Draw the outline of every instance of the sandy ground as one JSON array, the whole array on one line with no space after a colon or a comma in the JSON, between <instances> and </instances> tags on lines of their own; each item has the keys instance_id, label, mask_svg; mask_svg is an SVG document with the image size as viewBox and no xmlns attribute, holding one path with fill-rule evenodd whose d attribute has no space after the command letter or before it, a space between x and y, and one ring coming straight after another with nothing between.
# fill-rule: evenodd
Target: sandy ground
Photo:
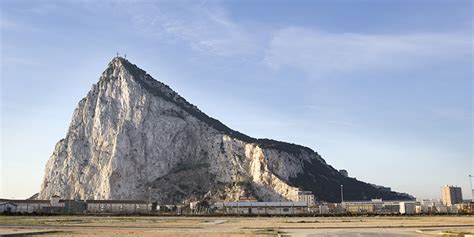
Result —
<instances>
[{"instance_id":1,"label":"sandy ground","mask_svg":"<svg viewBox=\"0 0 474 237\"><path fill-rule=\"evenodd\" d=\"M319 236L359 236L366 237L384 236L393 237L416 236L437 236L444 233L449 233L453 236L468 236L474 232L474 216L423 216L401 217L283 217L279 218L257 217L250 218L242 217L131 217L63 216L41 217L19 216L0 216L0 235L29 233L29 235L56 236L212 236L227 236L231 237L256 236L308 237Z\"/></svg>"}]
</instances>

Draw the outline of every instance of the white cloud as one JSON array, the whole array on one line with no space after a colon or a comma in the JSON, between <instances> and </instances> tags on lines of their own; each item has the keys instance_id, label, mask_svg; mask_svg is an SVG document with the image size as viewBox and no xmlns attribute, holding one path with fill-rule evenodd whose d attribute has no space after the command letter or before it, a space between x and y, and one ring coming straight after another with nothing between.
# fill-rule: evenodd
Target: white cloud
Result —
<instances>
[{"instance_id":1,"label":"white cloud","mask_svg":"<svg viewBox=\"0 0 474 237\"><path fill-rule=\"evenodd\" d=\"M1 18L0 21L0 30L5 31L25 32L35 32L40 30L30 25L23 24L18 22L7 19Z\"/></svg>"},{"instance_id":2,"label":"white cloud","mask_svg":"<svg viewBox=\"0 0 474 237\"><path fill-rule=\"evenodd\" d=\"M462 109L458 107L450 107L446 106L440 107L435 107L434 106L426 108L426 113L437 118L439 118L458 122L463 121L472 122L473 120L473 113L472 109L470 110Z\"/></svg>"},{"instance_id":3,"label":"white cloud","mask_svg":"<svg viewBox=\"0 0 474 237\"><path fill-rule=\"evenodd\" d=\"M160 39L167 39L170 41L176 41L176 39L186 42L189 46L198 51L221 56L239 56L251 54L257 47L253 37L240 26L231 20L227 15L225 10L218 5L202 4L193 5L188 3L169 6L165 4L148 4L146 12L141 8L134 9L130 8L129 12L132 16L132 20L135 26L140 30L144 32Z\"/></svg>"},{"instance_id":4,"label":"white cloud","mask_svg":"<svg viewBox=\"0 0 474 237\"><path fill-rule=\"evenodd\" d=\"M262 59L265 64L275 70L291 68L303 71L311 77L329 77L342 74L355 72L389 70L405 70L415 67L421 67L436 61L445 61L472 54L470 37L466 35L443 33L422 33L391 35L355 33L332 33L299 27L289 27L274 31L267 28L259 31L254 28L247 28L230 18L225 8L211 2L183 2L169 4L165 2L141 2L133 4L126 3L126 8L134 27L148 36L156 38L162 43L185 45L201 53L220 56L233 57L253 57ZM264 40L268 34L274 35L268 40Z\"/></svg>"},{"instance_id":5,"label":"white cloud","mask_svg":"<svg viewBox=\"0 0 474 237\"><path fill-rule=\"evenodd\" d=\"M470 37L456 34L420 34L386 35L345 33L331 33L303 28L290 27L277 31L274 35L264 56L264 62L273 69L293 68L304 71L313 77L324 77L360 71L396 70L422 66L438 61L452 60L461 57L470 57L472 46Z\"/></svg>"},{"instance_id":6,"label":"white cloud","mask_svg":"<svg viewBox=\"0 0 474 237\"><path fill-rule=\"evenodd\" d=\"M9 20L4 19L0 19L0 28L3 29L14 29L18 28L18 24Z\"/></svg>"}]
</instances>

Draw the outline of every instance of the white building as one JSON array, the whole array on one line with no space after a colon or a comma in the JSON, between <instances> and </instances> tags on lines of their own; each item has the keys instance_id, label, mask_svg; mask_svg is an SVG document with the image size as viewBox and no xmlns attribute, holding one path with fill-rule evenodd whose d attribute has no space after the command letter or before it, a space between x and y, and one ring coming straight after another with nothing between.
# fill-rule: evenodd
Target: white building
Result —
<instances>
[{"instance_id":1,"label":"white building","mask_svg":"<svg viewBox=\"0 0 474 237\"><path fill-rule=\"evenodd\" d=\"M87 200L87 212L90 213L147 213L151 211L152 205L145 201L139 200Z\"/></svg>"},{"instance_id":2,"label":"white building","mask_svg":"<svg viewBox=\"0 0 474 237\"><path fill-rule=\"evenodd\" d=\"M446 185L442 187L442 199L443 205L450 206L455 205L453 204L458 204L463 202L462 193L461 187Z\"/></svg>"},{"instance_id":3,"label":"white building","mask_svg":"<svg viewBox=\"0 0 474 237\"><path fill-rule=\"evenodd\" d=\"M7 202L0 202L0 213L7 213L16 212L17 208L17 205L15 203Z\"/></svg>"},{"instance_id":4,"label":"white building","mask_svg":"<svg viewBox=\"0 0 474 237\"><path fill-rule=\"evenodd\" d=\"M51 206L56 207L64 206L64 203L60 203L60 196L56 195L54 195L50 198L50 202Z\"/></svg>"},{"instance_id":5,"label":"white building","mask_svg":"<svg viewBox=\"0 0 474 237\"><path fill-rule=\"evenodd\" d=\"M152 206L153 205L141 200L86 200L88 201L80 200L66 200L62 199L58 196L54 196L49 200L34 200L0 199L0 204L7 203L0 208L0 212L5 211L24 213L98 213L147 213L151 211Z\"/></svg>"},{"instance_id":6,"label":"white building","mask_svg":"<svg viewBox=\"0 0 474 237\"><path fill-rule=\"evenodd\" d=\"M399 204L399 208L400 214L409 214L409 215L417 213L416 212L416 206L414 202L400 202Z\"/></svg>"},{"instance_id":7,"label":"white building","mask_svg":"<svg viewBox=\"0 0 474 237\"><path fill-rule=\"evenodd\" d=\"M34 213L49 212L48 208L52 207L51 202L50 200L33 200L25 199L27 200L19 199L0 199L0 203L10 203L10 205L6 205L4 209L0 208L0 212L10 210L10 212L27 213ZM12 208L12 206L13 205L16 207ZM9 209L7 208L10 207Z\"/></svg>"},{"instance_id":8,"label":"white building","mask_svg":"<svg viewBox=\"0 0 474 237\"><path fill-rule=\"evenodd\" d=\"M200 201L193 201L189 203L189 206L191 210L195 210L196 209L199 202Z\"/></svg>"},{"instance_id":9,"label":"white building","mask_svg":"<svg viewBox=\"0 0 474 237\"><path fill-rule=\"evenodd\" d=\"M216 204L217 207L222 207L225 214L238 214L247 215L252 214L259 215L257 214L272 215L288 215L301 214L306 213L307 205L305 202L225 202Z\"/></svg>"},{"instance_id":10,"label":"white building","mask_svg":"<svg viewBox=\"0 0 474 237\"><path fill-rule=\"evenodd\" d=\"M329 214L329 207L326 205L320 205L319 208L319 213L322 214Z\"/></svg>"},{"instance_id":11,"label":"white building","mask_svg":"<svg viewBox=\"0 0 474 237\"><path fill-rule=\"evenodd\" d=\"M300 202L305 202L308 207L312 207L315 206L315 198L311 191L298 191L298 197L297 201Z\"/></svg>"}]
</instances>

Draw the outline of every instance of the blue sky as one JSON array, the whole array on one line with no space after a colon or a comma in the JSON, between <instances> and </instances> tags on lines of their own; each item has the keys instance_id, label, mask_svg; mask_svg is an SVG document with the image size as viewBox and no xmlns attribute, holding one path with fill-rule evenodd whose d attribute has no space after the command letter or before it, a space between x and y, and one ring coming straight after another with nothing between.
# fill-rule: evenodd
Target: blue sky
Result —
<instances>
[{"instance_id":1,"label":"blue sky","mask_svg":"<svg viewBox=\"0 0 474 237\"><path fill-rule=\"evenodd\" d=\"M80 99L84 97L116 52L126 53L128 58L159 80L169 85L181 95L207 113L235 129L255 137L266 137L305 145L315 150L337 169L347 169L350 175L364 181L389 186L398 191L407 192L421 198L439 198L442 184L462 185L465 198L470 198L467 174L473 173L473 86L472 1L351 1L347 0L325 1L29 1L3 0L1 4L1 132L0 197L26 198L39 190L45 164L57 141L65 136L73 110Z\"/></svg>"}]
</instances>

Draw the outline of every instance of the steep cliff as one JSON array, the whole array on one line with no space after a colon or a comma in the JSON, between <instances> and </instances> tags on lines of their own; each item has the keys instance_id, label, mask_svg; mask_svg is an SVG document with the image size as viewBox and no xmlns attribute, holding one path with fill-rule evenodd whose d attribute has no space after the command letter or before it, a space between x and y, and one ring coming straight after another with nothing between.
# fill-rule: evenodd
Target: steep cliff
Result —
<instances>
[{"instance_id":1,"label":"steep cliff","mask_svg":"<svg viewBox=\"0 0 474 237\"><path fill-rule=\"evenodd\" d=\"M381 189L369 184L345 177L325 162L317 153L306 147L267 139L256 139L233 130L202 112L164 84L155 80L144 71L122 58L116 57L111 61L98 82L80 102L74 112L66 137L58 142L46 166L44 178L39 198L48 198L53 195L59 195L64 198L99 199L148 199L164 203L175 203L198 198L206 197L212 200L236 200L239 196L252 195L261 200L295 200L297 188L312 191L318 199L329 201L339 201L339 185L344 184L346 199L360 200L380 197L386 199L406 199L410 196Z\"/></svg>"}]
</instances>

